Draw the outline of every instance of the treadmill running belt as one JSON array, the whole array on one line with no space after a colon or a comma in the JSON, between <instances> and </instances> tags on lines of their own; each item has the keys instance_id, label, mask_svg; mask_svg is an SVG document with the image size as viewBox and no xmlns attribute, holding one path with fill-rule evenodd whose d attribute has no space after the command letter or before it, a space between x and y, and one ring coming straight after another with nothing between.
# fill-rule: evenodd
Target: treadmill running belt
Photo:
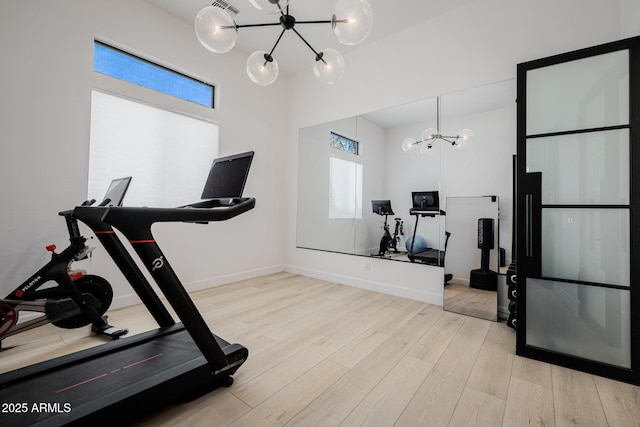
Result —
<instances>
[{"instance_id":1,"label":"treadmill running belt","mask_svg":"<svg viewBox=\"0 0 640 427\"><path fill-rule=\"evenodd\" d=\"M0 385L0 402L21 404L21 413L2 414L4 425L60 425L82 420L83 425L87 422L86 416L91 415L92 424L100 424L124 418L132 412L140 416L165 404L195 397L192 386L201 382L198 388L205 392L218 386L207 362L185 329L126 348L125 351L115 351L65 366L52 375L47 372L37 374L19 382ZM155 387L159 388L152 399L146 393L144 401L138 402L135 395ZM216 337L226 353L238 347ZM180 381L189 383L190 396L181 392Z\"/></svg>"}]
</instances>

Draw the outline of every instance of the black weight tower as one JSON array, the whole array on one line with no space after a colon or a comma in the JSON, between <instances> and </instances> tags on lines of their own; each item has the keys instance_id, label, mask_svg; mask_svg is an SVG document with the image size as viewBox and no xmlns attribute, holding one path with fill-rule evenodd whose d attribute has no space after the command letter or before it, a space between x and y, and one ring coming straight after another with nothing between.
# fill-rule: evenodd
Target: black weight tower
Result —
<instances>
[{"instance_id":1,"label":"black weight tower","mask_svg":"<svg viewBox=\"0 0 640 427\"><path fill-rule=\"evenodd\" d=\"M470 274L470 287L478 289L493 291L497 291L497 273L490 270L489 266L490 252L494 247L494 220L491 218L480 218L478 221L478 248L481 249L481 269L472 270Z\"/></svg>"}]
</instances>

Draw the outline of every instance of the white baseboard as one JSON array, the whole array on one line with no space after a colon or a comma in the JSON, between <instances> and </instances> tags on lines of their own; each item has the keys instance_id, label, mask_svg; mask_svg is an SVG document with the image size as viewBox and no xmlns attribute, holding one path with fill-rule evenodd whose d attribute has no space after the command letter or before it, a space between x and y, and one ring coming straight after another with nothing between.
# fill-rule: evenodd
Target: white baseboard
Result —
<instances>
[{"instance_id":1,"label":"white baseboard","mask_svg":"<svg viewBox=\"0 0 640 427\"><path fill-rule=\"evenodd\" d=\"M289 265L284 265L284 271L342 284L368 290L424 302L431 304L442 306L442 295L406 288L385 283L362 279L350 276L341 275L302 267Z\"/></svg>"}]
</instances>

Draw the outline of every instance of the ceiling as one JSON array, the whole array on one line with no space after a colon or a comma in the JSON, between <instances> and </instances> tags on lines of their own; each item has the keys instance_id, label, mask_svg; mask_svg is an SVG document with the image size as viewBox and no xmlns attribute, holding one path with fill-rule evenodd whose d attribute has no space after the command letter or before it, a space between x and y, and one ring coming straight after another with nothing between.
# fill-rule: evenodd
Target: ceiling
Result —
<instances>
[{"instance_id":1,"label":"ceiling","mask_svg":"<svg viewBox=\"0 0 640 427\"><path fill-rule=\"evenodd\" d=\"M447 94L440 95L440 113L442 119L471 115L506 107L514 106L516 94L515 79L511 79ZM430 127L436 127L437 113L437 98L432 98L392 107L364 114L361 116L386 129L417 124L431 123Z\"/></svg>"},{"instance_id":2,"label":"ceiling","mask_svg":"<svg viewBox=\"0 0 640 427\"><path fill-rule=\"evenodd\" d=\"M327 48L335 48L344 54L357 48L454 9L475 0L369 0L374 13L374 23L370 36L360 46L346 46L339 43L333 34L330 24L298 24L295 28L310 44L317 51ZM279 64L281 73L288 74L312 68L315 56L311 50L291 31L286 32L273 54ZM249 54L257 50L270 51L283 29L279 26L239 28L238 40L234 49ZM336 0L289 0L289 14L298 21L317 20L330 20ZM147 1L192 25L199 10L213 3L214 0L147 0ZM235 19L237 25L278 22L279 15L257 10L249 0L224 0L240 10ZM217 54L204 50L211 55Z\"/></svg>"}]
</instances>

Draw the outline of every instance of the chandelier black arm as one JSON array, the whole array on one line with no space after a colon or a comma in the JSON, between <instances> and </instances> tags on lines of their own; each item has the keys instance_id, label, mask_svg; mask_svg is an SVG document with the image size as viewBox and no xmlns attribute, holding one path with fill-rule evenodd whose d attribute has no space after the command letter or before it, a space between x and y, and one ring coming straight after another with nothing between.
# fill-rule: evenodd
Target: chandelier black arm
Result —
<instances>
[{"instance_id":1,"label":"chandelier black arm","mask_svg":"<svg viewBox=\"0 0 640 427\"><path fill-rule=\"evenodd\" d=\"M283 25L279 22L275 23L268 23L254 24L250 24L236 25L235 28L261 27L266 26L279 26ZM296 24L323 24L329 23L333 22L330 20L323 20L321 21L296 21ZM232 28L234 27L230 27L228 28Z\"/></svg>"},{"instance_id":2,"label":"chandelier black arm","mask_svg":"<svg viewBox=\"0 0 640 427\"><path fill-rule=\"evenodd\" d=\"M449 136L440 136L439 139L441 139L451 144L451 145L455 145L458 138L456 135L455 137ZM453 140L447 139L449 138L454 138Z\"/></svg>"},{"instance_id":3,"label":"chandelier black arm","mask_svg":"<svg viewBox=\"0 0 640 427\"><path fill-rule=\"evenodd\" d=\"M319 20L317 21L296 21L296 24L323 24L330 23L333 21L329 20Z\"/></svg>"},{"instance_id":4,"label":"chandelier black arm","mask_svg":"<svg viewBox=\"0 0 640 427\"><path fill-rule=\"evenodd\" d=\"M277 23L270 23L256 24L252 24L236 25L236 28L258 27L267 26L281 26L281 23L279 22Z\"/></svg>"},{"instance_id":5,"label":"chandelier black arm","mask_svg":"<svg viewBox=\"0 0 640 427\"><path fill-rule=\"evenodd\" d=\"M291 30L295 32L306 45L313 51L316 56L316 61L320 60L324 63L326 64L326 61L322 58L322 54L317 52L305 39L295 28L291 28Z\"/></svg>"},{"instance_id":6,"label":"chandelier black arm","mask_svg":"<svg viewBox=\"0 0 640 427\"><path fill-rule=\"evenodd\" d=\"M264 55L265 61L263 65L264 66L266 66L268 62L272 61L272 56L271 56L278 44L284 34L286 30L283 29L283 30L275 43L273 47L269 53Z\"/></svg>"}]
</instances>

